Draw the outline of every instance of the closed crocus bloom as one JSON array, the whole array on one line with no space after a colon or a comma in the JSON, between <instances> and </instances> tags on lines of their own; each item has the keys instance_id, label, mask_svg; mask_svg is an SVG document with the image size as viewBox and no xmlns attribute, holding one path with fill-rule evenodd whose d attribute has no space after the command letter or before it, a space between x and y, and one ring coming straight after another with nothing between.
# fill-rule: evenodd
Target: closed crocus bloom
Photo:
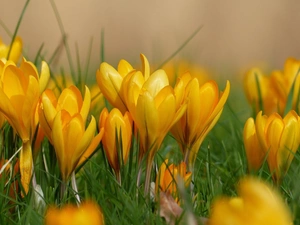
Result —
<instances>
[{"instance_id":1,"label":"closed crocus bloom","mask_svg":"<svg viewBox=\"0 0 300 225\"><path fill-rule=\"evenodd\" d=\"M51 207L50 206L46 212L45 219L45 225L101 225L105 224L104 222L104 218L101 210L99 206L94 202L90 200L87 201L82 203L79 206L70 204L64 206L61 208Z\"/></svg>"},{"instance_id":2,"label":"closed crocus bloom","mask_svg":"<svg viewBox=\"0 0 300 225\"><path fill-rule=\"evenodd\" d=\"M76 113L72 116L67 110L62 110L58 112L53 121L52 131L51 133L52 139L52 143L54 147L58 161L62 177L65 182L70 176L79 163L81 158L87 150L93 152L99 143L102 137L103 133L99 133L99 134L95 136L96 126L96 122L93 116L87 128L85 128L85 122L83 117L80 113ZM88 149L92 144L93 149Z\"/></svg>"},{"instance_id":3,"label":"closed crocus bloom","mask_svg":"<svg viewBox=\"0 0 300 225\"><path fill-rule=\"evenodd\" d=\"M224 197L217 200L213 204L209 221L209 225L264 225L268 224L277 225L293 225L293 220L290 211L278 193L263 182L253 178L245 178L239 182L238 191L239 197L229 198Z\"/></svg>"},{"instance_id":4,"label":"closed crocus bloom","mask_svg":"<svg viewBox=\"0 0 300 225\"><path fill-rule=\"evenodd\" d=\"M10 53L9 52L10 47L10 46L5 45L0 38L0 59L5 59L13 61L15 63L17 63L18 62L20 57L22 53L22 40L20 37L16 37L13 43L11 48ZM8 53L9 53L9 57L8 58Z\"/></svg>"},{"instance_id":5,"label":"closed crocus bloom","mask_svg":"<svg viewBox=\"0 0 300 225\"><path fill-rule=\"evenodd\" d=\"M122 163L126 164L128 158L131 145L132 137L132 120L131 116L127 110L123 116L119 109L113 108L109 114L107 108L104 108L100 115L99 121L99 125L100 129L104 127L104 134L102 139L103 147L109 162L111 166L114 170L117 178L121 183L120 170ZM122 162L119 162L121 158ZM118 154L121 153L121 156Z\"/></svg>"},{"instance_id":6,"label":"closed crocus bloom","mask_svg":"<svg viewBox=\"0 0 300 225\"><path fill-rule=\"evenodd\" d=\"M277 111L277 100L275 96L274 89L274 88L270 81L270 77L263 75L263 74L260 69L256 68L251 68L246 74L244 80L244 88L248 102L250 103L253 108L254 115L256 115L259 111L263 111L266 115L270 115L273 112Z\"/></svg>"},{"instance_id":7,"label":"closed crocus bloom","mask_svg":"<svg viewBox=\"0 0 300 225\"><path fill-rule=\"evenodd\" d=\"M176 105L176 97L173 89L169 84L167 74L162 70L158 70L151 74L149 64L145 56L141 55L144 70L142 75L140 71L127 75L127 79L125 83L128 88L127 90L126 101L128 108L138 129L141 144L140 149L140 159L146 155L147 155L147 166L145 188L145 193L148 193L150 182L150 178L152 163L155 154L170 129L181 117L187 108L185 102Z\"/></svg>"},{"instance_id":8,"label":"closed crocus bloom","mask_svg":"<svg viewBox=\"0 0 300 225\"><path fill-rule=\"evenodd\" d=\"M48 139L52 144L52 137L51 135L53 124L54 119L56 115L60 110L64 110L68 112L72 116L78 113L80 113L84 122L86 121L90 108L91 97L89 89L85 86L85 94L83 99L79 90L76 86L72 85L69 87L64 89L58 98L55 95L53 90L48 89L44 91L41 97L39 111L39 115L40 123Z\"/></svg>"},{"instance_id":9,"label":"closed crocus bloom","mask_svg":"<svg viewBox=\"0 0 300 225\"><path fill-rule=\"evenodd\" d=\"M19 68L11 61L8 61L4 64L1 60L0 63L2 68L3 68L1 76L0 100L0 110L6 118L8 122L14 129L22 140L23 143L23 147L20 153L20 161L21 181L25 191L27 194L32 172L32 154L31 145L38 123L37 107L40 94L46 86L48 80L50 75L48 65L43 61L40 76L35 66L30 62L23 60Z\"/></svg>"},{"instance_id":10,"label":"closed crocus bloom","mask_svg":"<svg viewBox=\"0 0 300 225\"><path fill-rule=\"evenodd\" d=\"M244 127L243 136L244 144L248 163L248 167L250 171L257 171L262 165L263 161L265 157L265 151L261 145L259 141L257 136L255 122L253 118L249 118L246 122Z\"/></svg>"},{"instance_id":11,"label":"closed crocus bloom","mask_svg":"<svg viewBox=\"0 0 300 225\"><path fill-rule=\"evenodd\" d=\"M300 70L300 61L297 60L293 58L288 58L285 63L283 71L273 71L270 78L273 86L274 86L275 93L278 100L279 113L283 116L287 102L288 96L291 90L293 83L295 83L293 95L292 93L292 109L297 111L298 109L299 111L299 98L300 78L299 74Z\"/></svg>"},{"instance_id":12,"label":"closed crocus bloom","mask_svg":"<svg viewBox=\"0 0 300 225\"><path fill-rule=\"evenodd\" d=\"M175 87L175 92L179 100L180 99L188 99L187 108L184 114L176 124L172 127L171 132L179 144L182 152L183 152L185 161L188 165L190 170L192 170L198 151L202 142L209 132L214 126L220 117L229 94L230 88L230 84L228 80L223 94L219 92L218 86L215 81L210 81L200 86L198 79L191 77L187 72L179 79Z\"/></svg>"},{"instance_id":13,"label":"closed crocus bloom","mask_svg":"<svg viewBox=\"0 0 300 225\"><path fill-rule=\"evenodd\" d=\"M164 160L166 161L161 164L159 171L156 178L156 192L161 191L172 194L174 198L177 198L178 196L177 190L177 186L179 182L183 182L185 187L189 186L191 181L191 177L192 173L191 172L187 172L186 165L183 161L178 166L173 164L169 165L168 164L168 160Z\"/></svg>"},{"instance_id":14,"label":"closed crocus bloom","mask_svg":"<svg viewBox=\"0 0 300 225\"><path fill-rule=\"evenodd\" d=\"M256 131L258 139L262 147L267 155L267 160L270 171L273 175L273 179L278 183L279 183L281 179L286 173L290 165L299 146L299 131L300 133L299 127L298 116L295 111L290 111L283 119L279 114L275 113L272 114L268 117L262 115L262 112L259 112L256 118Z\"/></svg>"},{"instance_id":15,"label":"closed crocus bloom","mask_svg":"<svg viewBox=\"0 0 300 225\"><path fill-rule=\"evenodd\" d=\"M125 60L121 60L118 66L118 70L115 69L110 65L106 63L101 63L100 68L97 72L96 74L97 82L102 93L112 106L117 108L123 113L127 112L127 107L125 102L125 98L121 90L122 83L124 78L129 72L133 71L133 67L126 61Z\"/></svg>"}]
</instances>

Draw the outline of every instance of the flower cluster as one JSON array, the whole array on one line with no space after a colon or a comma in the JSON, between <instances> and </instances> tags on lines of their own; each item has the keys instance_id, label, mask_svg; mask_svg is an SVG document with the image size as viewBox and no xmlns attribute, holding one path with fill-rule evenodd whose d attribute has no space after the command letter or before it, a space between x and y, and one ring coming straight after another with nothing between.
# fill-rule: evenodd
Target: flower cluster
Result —
<instances>
[{"instance_id":1,"label":"flower cluster","mask_svg":"<svg viewBox=\"0 0 300 225\"><path fill-rule=\"evenodd\" d=\"M63 76L50 79L50 66L44 61L35 64L24 58L20 59L22 46L22 40L17 37L9 47L0 42L0 126L4 133L0 140L7 138L7 133L11 132L13 137L11 146L4 145L5 151L0 150L0 179L7 184L3 189L9 194L10 202L28 199L32 195L34 200L33 207L40 210L39 206L48 206L42 212L45 216L45 224L90 224L104 224L104 216L97 202L86 200L81 203L82 185L87 191L89 182L77 187L77 183L87 172L85 163L90 160L94 165L104 164L106 171L105 175L114 181L111 186L123 192L132 189L144 188L144 196L138 190L134 196L142 196L146 199L170 205L182 214L185 199L181 199L183 191L192 192L199 187L195 186L194 178L197 174L196 160L203 141L215 126L221 116L230 93L230 84L228 80L221 91L216 81L209 79L208 75L201 70L193 68L187 71L185 63L152 71L151 66L144 54L140 55L142 70L138 69L125 60L120 60L117 69L106 62L101 63L95 74L97 84L89 88L85 83L76 82ZM266 163L275 184L279 186L287 173L300 144L299 90L300 82L300 61L288 58L283 72L275 71L268 77L255 67L247 72L244 83L247 97L254 110L255 118L249 118L244 125L243 138L249 172L258 171ZM262 182L254 178L244 178L239 185L239 196L232 198L221 198L215 201L211 209L209 224L292 224L292 217L288 209L276 192ZM164 140L169 133L175 141L180 158L176 160L164 156ZM36 175L42 170L35 167L41 164L45 175L50 177L47 181L49 189L44 189L37 183ZM44 192L48 192L53 189L55 199L43 200ZM168 210L162 206L166 221L170 221ZM155 190L151 189L151 182L155 180ZM197 194L192 193L193 199L198 199ZM155 198L149 198L155 192ZM271 218L275 212L277 217ZM210 171L210 164L206 169ZM158 161L163 161L160 166Z\"/></svg>"}]
</instances>

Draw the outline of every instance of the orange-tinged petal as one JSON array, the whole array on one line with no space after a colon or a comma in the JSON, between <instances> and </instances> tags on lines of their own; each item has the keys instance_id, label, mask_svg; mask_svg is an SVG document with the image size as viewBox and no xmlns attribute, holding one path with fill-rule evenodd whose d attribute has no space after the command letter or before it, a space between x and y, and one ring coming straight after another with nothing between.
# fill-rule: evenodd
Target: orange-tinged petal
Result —
<instances>
[{"instance_id":1,"label":"orange-tinged petal","mask_svg":"<svg viewBox=\"0 0 300 225\"><path fill-rule=\"evenodd\" d=\"M256 131L255 123L253 118L249 118L246 122L244 127L243 136L246 153L248 164L250 170L258 170L262 165L265 154L264 150L261 147L259 142L257 138Z\"/></svg>"},{"instance_id":2,"label":"orange-tinged petal","mask_svg":"<svg viewBox=\"0 0 300 225\"><path fill-rule=\"evenodd\" d=\"M268 152L269 148L269 147L266 140L265 135L265 129L267 122L268 117L266 115L262 115L262 111L261 111L257 114L256 119L256 124L255 122L256 127L256 131L259 142L260 143L262 147L266 154Z\"/></svg>"},{"instance_id":3,"label":"orange-tinged petal","mask_svg":"<svg viewBox=\"0 0 300 225\"><path fill-rule=\"evenodd\" d=\"M230 90L230 82L228 81L227 80L226 85L224 92L221 95L218 102L208 120L210 121L212 118L216 117L223 108L228 98Z\"/></svg>"},{"instance_id":4,"label":"orange-tinged petal","mask_svg":"<svg viewBox=\"0 0 300 225\"><path fill-rule=\"evenodd\" d=\"M187 85L192 78L189 72L184 73L184 74L177 78L177 80L176 84L174 88L174 94L176 97L176 108L179 108L180 104L184 101L184 97L186 96L185 90Z\"/></svg>"}]
</instances>

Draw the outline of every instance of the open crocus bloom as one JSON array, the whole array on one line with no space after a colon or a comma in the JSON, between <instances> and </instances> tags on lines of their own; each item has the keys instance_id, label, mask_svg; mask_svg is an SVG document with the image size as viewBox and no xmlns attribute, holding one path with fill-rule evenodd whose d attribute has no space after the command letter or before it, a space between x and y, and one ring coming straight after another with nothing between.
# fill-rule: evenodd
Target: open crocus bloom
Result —
<instances>
[{"instance_id":1,"label":"open crocus bloom","mask_svg":"<svg viewBox=\"0 0 300 225\"><path fill-rule=\"evenodd\" d=\"M52 90L48 89L43 92L41 99L39 110L39 115L40 123L46 135L50 142L52 142L51 134L52 130L53 122L56 115L60 110L64 110L68 112L72 116L76 114L76 113L80 113L82 118L84 122L87 120L88 112L89 114L91 98L89 89L86 86L85 89L84 100L79 90L76 86L72 85L70 87L63 89L61 95L57 98Z\"/></svg>"},{"instance_id":2,"label":"open crocus bloom","mask_svg":"<svg viewBox=\"0 0 300 225\"><path fill-rule=\"evenodd\" d=\"M46 87L50 74L48 65L43 61L40 74L40 76L35 66L30 62L23 60L19 68L11 61L4 62L0 61L1 80L0 85L0 110L3 114L9 123L14 129L22 140L23 144L23 147L20 154L20 161L21 181L25 191L27 194L32 172L32 154L31 145L38 123L38 118L37 107L40 94Z\"/></svg>"},{"instance_id":3,"label":"open crocus bloom","mask_svg":"<svg viewBox=\"0 0 300 225\"><path fill-rule=\"evenodd\" d=\"M184 155L185 161L188 165L190 170L192 170L199 148L205 137L214 126L220 117L229 94L230 88L230 83L227 81L225 89L223 93L220 93L217 85L214 81L210 81L200 86L198 79L192 78L189 73L184 73L178 80L174 90L178 100L177 104L178 104L188 98L187 108L183 115L172 128L171 131L173 135L179 144Z\"/></svg>"}]
</instances>

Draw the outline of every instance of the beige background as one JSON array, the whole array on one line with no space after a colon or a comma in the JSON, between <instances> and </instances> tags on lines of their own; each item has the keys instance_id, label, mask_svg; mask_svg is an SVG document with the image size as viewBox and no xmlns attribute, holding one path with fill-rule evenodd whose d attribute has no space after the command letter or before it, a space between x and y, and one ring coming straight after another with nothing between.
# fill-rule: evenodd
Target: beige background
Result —
<instances>
[{"instance_id":1,"label":"beige background","mask_svg":"<svg viewBox=\"0 0 300 225\"><path fill-rule=\"evenodd\" d=\"M104 29L105 39L105 60L114 65L120 58L124 58L135 64L139 62L139 53L144 53L152 63L160 63L170 55L192 33L202 24L203 28L178 56L191 58L196 62L220 71L240 71L255 65L265 65L270 68L282 68L284 61L287 57L292 56L300 58L299 44L300 40L300 0L254 0L250 1L234 0L192 0L188 1L180 0L154 0L150 1L132 0L56 0L56 4L65 28L70 46L74 54L75 42L78 43L82 62L85 61L90 38L93 37L93 52L92 59L94 68L98 67L100 60L100 37L101 29ZM41 44L45 44L43 53L49 57L60 41L61 33L49 0L31 0L20 27L19 34L24 39L25 51L32 60ZM0 0L0 20L13 32L25 1L21 0ZM4 41L9 42L9 37L0 26L0 35ZM67 63L63 52L60 59L61 64Z\"/></svg>"}]
</instances>

